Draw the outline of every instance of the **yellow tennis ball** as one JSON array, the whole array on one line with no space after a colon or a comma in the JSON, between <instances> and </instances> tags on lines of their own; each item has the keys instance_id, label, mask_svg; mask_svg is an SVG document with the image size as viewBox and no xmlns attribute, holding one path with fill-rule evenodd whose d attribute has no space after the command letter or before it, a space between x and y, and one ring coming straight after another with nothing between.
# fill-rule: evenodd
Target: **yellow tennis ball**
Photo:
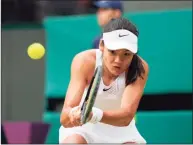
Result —
<instances>
[{"instance_id":1,"label":"yellow tennis ball","mask_svg":"<svg viewBox=\"0 0 193 145\"><path fill-rule=\"evenodd\" d=\"M45 50L44 46L39 43L35 43L31 44L28 48L27 52L30 58L33 59L40 59L44 56L45 52Z\"/></svg>"}]
</instances>

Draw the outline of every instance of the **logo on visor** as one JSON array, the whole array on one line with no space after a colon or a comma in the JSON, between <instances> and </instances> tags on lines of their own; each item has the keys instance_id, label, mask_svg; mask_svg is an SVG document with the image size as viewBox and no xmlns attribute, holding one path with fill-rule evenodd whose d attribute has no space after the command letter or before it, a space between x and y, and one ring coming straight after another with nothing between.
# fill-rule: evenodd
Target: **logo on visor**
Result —
<instances>
[{"instance_id":1,"label":"logo on visor","mask_svg":"<svg viewBox=\"0 0 193 145\"><path fill-rule=\"evenodd\" d=\"M119 38L120 37L128 36L130 34L123 35L119 34Z\"/></svg>"}]
</instances>

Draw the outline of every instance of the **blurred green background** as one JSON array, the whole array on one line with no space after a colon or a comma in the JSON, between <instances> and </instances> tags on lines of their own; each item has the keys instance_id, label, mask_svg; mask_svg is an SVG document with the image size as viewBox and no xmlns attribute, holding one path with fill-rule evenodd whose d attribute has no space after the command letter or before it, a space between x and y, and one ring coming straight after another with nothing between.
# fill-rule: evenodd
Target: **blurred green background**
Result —
<instances>
[{"instance_id":1,"label":"blurred green background","mask_svg":"<svg viewBox=\"0 0 193 145\"><path fill-rule=\"evenodd\" d=\"M58 130L60 126L59 118L61 106L64 100L67 87L70 77L70 66L73 56L77 53L86 49L91 49L91 43L96 35L100 34L100 29L97 24L96 15L92 14L86 15L60 16L51 16L44 19L43 24L25 23L19 24L11 22L2 26L2 106L2 121L28 121L33 122L42 121L50 123L51 127L47 135L46 143L58 143ZM186 4L186 8L183 7L183 2L170 2L166 3L162 2L137 2L138 1L128 4L124 3L127 10L124 16L136 24L140 32L139 39L139 55L145 59L149 65L150 71L143 98L149 101L146 105L153 108L155 102L161 106L169 106L175 104L182 106L188 102L192 93L192 8ZM136 115L137 120L136 125L143 137L151 144L156 143L174 143L179 144L188 143L192 143L192 110L188 109L180 109L162 110L148 110L141 108ZM39 42L46 46L46 55L43 59L36 61L30 59L27 55L26 50L29 45L35 42ZM168 94L173 94L172 101L159 101L162 100L167 100ZM180 95L181 101L177 103L179 100L175 94Z\"/></svg>"}]
</instances>

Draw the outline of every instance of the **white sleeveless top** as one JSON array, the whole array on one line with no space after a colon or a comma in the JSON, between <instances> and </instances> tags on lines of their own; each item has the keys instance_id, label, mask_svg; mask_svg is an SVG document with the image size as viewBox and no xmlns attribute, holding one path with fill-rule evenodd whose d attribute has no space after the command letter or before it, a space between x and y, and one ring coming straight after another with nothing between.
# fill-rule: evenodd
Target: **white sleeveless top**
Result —
<instances>
[{"instance_id":1,"label":"white sleeveless top","mask_svg":"<svg viewBox=\"0 0 193 145\"><path fill-rule=\"evenodd\" d=\"M103 82L103 81L102 77L100 83L99 88L97 94L96 100L94 106L103 110L103 111L108 110L118 110L116 109L120 108L122 96L123 92L125 88L125 72L124 72L116 78L116 80L112 82L109 86L106 86ZM102 52L98 49L96 49L96 60L95 69L100 65L102 65ZM88 89L88 87L87 87L84 92L83 97L81 101L81 105L82 104L84 99L86 96ZM108 103L109 105L106 104Z\"/></svg>"},{"instance_id":2,"label":"white sleeveless top","mask_svg":"<svg viewBox=\"0 0 193 145\"><path fill-rule=\"evenodd\" d=\"M103 110L103 111L108 110L115 110L119 108L120 108L122 96L125 88L125 73L122 73L121 75L117 77L117 78L113 83L108 86L105 86L102 79L99 88L94 106ZM133 118L132 120L128 126L124 127L119 127L106 124L102 123L93 124L89 123L85 124L85 127L92 131L105 137L110 137L108 138L112 140L115 139L117 140L117 137L120 141L122 140L123 142L128 139L131 139L132 137L131 133L132 134L133 133L135 139L133 140L136 140L136 135L141 137L137 130L135 126L135 121ZM96 70L97 66L102 64L102 52L98 49L96 49L96 63L95 68ZM83 101L86 96L86 95L88 88L85 89L80 105ZM106 91L102 90L104 89L108 90Z\"/></svg>"}]
</instances>

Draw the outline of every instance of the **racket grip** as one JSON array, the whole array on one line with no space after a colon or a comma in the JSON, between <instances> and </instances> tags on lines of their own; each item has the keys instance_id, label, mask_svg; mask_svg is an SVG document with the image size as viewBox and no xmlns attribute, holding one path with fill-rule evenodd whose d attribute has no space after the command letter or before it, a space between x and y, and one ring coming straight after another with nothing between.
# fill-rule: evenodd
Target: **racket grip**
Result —
<instances>
[{"instance_id":1,"label":"racket grip","mask_svg":"<svg viewBox=\"0 0 193 145\"><path fill-rule=\"evenodd\" d=\"M84 121L84 115L86 107L86 102L84 102L81 108L81 122L83 125Z\"/></svg>"}]
</instances>

